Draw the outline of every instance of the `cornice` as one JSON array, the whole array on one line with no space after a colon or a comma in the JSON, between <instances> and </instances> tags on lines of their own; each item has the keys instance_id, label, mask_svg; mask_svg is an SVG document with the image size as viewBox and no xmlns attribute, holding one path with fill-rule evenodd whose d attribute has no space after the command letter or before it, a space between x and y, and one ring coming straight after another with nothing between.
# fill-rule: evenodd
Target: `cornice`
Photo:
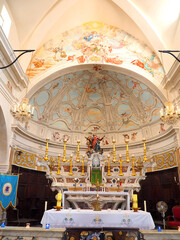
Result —
<instances>
[{"instance_id":1,"label":"cornice","mask_svg":"<svg viewBox=\"0 0 180 240\"><path fill-rule=\"evenodd\" d=\"M28 82L28 78L26 74L24 72L21 66L17 60L12 66L2 70L7 77L11 80L16 87L20 90L25 87L26 87ZM15 60L16 59L16 55L15 55L13 50L4 33L1 27L0 28L0 50L1 54L0 59L1 66L5 66L9 64Z\"/></svg>"},{"instance_id":2,"label":"cornice","mask_svg":"<svg viewBox=\"0 0 180 240\"><path fill-rule=\"evenodd\" d=\"M159 153L173 149L178 147L178 141L176 141L177 131L179 128L174 127L170 127L170 128L156 136L148 139L146 140L146 144L147 152L151 154L156 154L157 152ZM46 140L39 137L38 136L28 132L19 124L15 124L11 126L14 133L25 139L33 144L37 144L37 150L39 145L43 146L44 148L46 145ZM129 143L129 148L133 150L133 149L137 149L137 150L141 149L140 153L141 152L143 151L143 145L142 141L138 141L134 143ZM54 149L62 150L63 148L63 143L59 143L50 141L48 145L49 145L49 148ZM118 152L123 151L127 148L125 143L120 145L116 145L116 151ZM77 146L72 144L68 144L68 150L72 151L76 151L77 150ZM110 151L112 151L112 145L110 146L103 146L104 152L106 153ZM85 151L87 150L87 146L83 145L81 145L81 151ZM161 143L164 142L168 140L169 141L168 145L165 146ZM151 151L152 146L156 147L152 150ZM25 146L23 147L27 150ZM29 148L30 146L26 147ZM175 138L174 140L172 139Z\"/></svg>"}]
</instances>

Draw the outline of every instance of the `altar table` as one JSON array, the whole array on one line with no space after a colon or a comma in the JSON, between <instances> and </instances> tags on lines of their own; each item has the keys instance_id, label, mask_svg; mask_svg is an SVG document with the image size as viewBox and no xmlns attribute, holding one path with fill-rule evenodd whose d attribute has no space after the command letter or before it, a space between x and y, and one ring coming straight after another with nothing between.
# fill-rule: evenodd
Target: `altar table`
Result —
<instances>
[{"instance_id":1,"label":"altar table","mask_svg":"<svg viewBox=\"0 0 180 240\"><path fill-rule=\"evenodd\" d=\"M50 228L88 228L86 227L93 228L103 228L107 227L118 228L129 228L150 229L154 229L155 227L151 214L147 212L142 211L134 212L130 210L109 210L111 209L106 210L98 211L79 209L62 209L61 211L57 211L54 209L45 211L41 221L42 226L45 228L46 224L50 224Z\"/></svg>"},{"instance_id":2,"label":"altar table","mask_svg":"<svg viewBox=\"0 0 180 240\"><path fill-rule=\"evenodd\" d=\"M130 200L129 193L125 192L106 192L100 191L98 192L99 196L99 201L101 205L101 209L103 209L104 204L108 203L112 203L114 204L113 209L115 210L121 204L122 204L120 208L123 210L130 210ZM97 192L95 191L64 191L63 194L63 208L65 209L69 208L68 203L68 201L72 202L75 208L79 208L78 203L79 202L84 202L88 204L89 206L91 205L90 203L93 199L94 198L96 199ZM92 208L91 206L90 209Z\"/></svg>"}]
</instances>

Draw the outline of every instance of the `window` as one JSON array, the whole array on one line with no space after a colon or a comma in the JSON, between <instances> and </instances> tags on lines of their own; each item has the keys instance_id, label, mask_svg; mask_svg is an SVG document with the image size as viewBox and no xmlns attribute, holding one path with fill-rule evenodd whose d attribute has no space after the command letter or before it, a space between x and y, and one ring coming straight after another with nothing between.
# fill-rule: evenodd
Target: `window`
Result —
<instances>
[{"instance_id":1,"label":"window","mask_svg":"<svg viewBox=\"0 0 180 240\"><path fill-rule=\"evenodd\" d=\"M11 25L11 19L7 10L5 6L3 6L0 17L0 25L2 28L7 38L8 38L9 33Z\"/></svg>"}]
</instances>

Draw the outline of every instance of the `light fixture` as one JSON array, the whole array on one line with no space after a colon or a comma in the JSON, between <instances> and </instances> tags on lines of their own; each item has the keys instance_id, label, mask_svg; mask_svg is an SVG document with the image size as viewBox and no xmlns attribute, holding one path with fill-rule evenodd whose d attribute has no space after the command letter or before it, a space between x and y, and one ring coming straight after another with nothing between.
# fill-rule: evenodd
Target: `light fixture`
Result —
<instances>
[{"instance_id":1,"label":"light fixture","mask_svg":"<svg viewBox=\"0 0 180 240\"><path fill-rule=\"evenodd\" d=\"M20 103L16 103L12 106L11 110L10 110L14 118L21 122L25 122L32 118L33 116L34 111L34 107L29 104L29 99L27 98L27 94L29 82L29 78L28 77L28 81L26 89L26 94L25 96ZM30 64L29 73L31 68L31 63L30 61ZM31 56L31 60L32 62L32 58Z\"/></svg>"},{"instance_id":2,"label":"light fixture","mask_svg":"<svg viewBox=\"0 0 180 240\"><path fill-rule=\"evenodd\" d=\"M163 110L163 107L160 111L160 117L161 121L170 125L171 125L175 124L180 117L180 110L178 106L174 107L173 103L171 101L167 101Z\"/></svg>"},{"instance_id":3,"label":"light fixture","mask_svg":"<svg viewBox=\"0 0 180 240\"><path fill-rule=\"evenodd\" d=\"M165 103L165 107L163 108L161 108L160 113L160 118L163 123L168 123L166 124L171 125L175 124L180 117L180 110L178 106L176 105L175 107L173 104L169 99L168 91L167 86L166 75L164 67L163 66L164 74L164 79L166 92L167 98L167 102ZM164 51L158 51L162 53ZM163 60L162 62L162 67L163 65ZM161 58L162 60L162 57Z\"/></svg>"},{"instance_id":4,"label":"light fixture","mask_svg":"<svg viewBox=\"0 0 180 240\"><path fill-rule=\"evenodd\" d=\"M31 118L33 117L34 107L29 104L29 99L27 98L23 98L20 104L18 103L14 104L11 109L11 112L14 117L15 118L19 121L23 122L27 121Z\"/></svg>"}]
</instances>

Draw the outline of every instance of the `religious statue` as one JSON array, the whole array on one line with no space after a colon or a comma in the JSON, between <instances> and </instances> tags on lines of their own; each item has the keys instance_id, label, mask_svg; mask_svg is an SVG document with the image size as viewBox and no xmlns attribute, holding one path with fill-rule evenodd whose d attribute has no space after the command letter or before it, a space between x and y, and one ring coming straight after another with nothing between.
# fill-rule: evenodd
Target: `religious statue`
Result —
<instances>
[{"instance_id":1,"label":"religious statue","mask_svg":"<svg viewBox=\"0 0 180 240\"><path fill-rule=\"evenodd\" d=\"M100 146L100 142L102 141L105 136L104 136L101 138L97 137L96 134L93 134L93 136L86 137L88 149L87 149L86 153L88 156L89 158L93 152L94 152L102 154L103 153L103 149Z\"/></svg>"}]
</instances>

